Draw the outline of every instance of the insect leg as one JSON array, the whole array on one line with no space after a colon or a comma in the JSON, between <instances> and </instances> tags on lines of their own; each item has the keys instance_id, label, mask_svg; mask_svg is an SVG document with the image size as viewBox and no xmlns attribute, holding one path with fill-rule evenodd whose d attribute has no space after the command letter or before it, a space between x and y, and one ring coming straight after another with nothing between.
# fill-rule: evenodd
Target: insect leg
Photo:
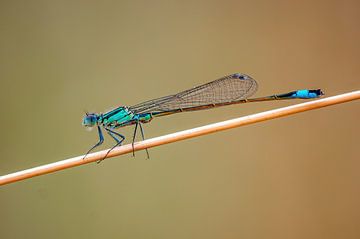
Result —
<instances>
[{"instance_id":1,"label":"insect leg","mask_svg":"<svg viewBox=\"0 0 360 239\"><path fill-rule=\"evenodd\" d=\"M140 130L142 137L143 140L145 140L143 129L142 125L139 121ZM147 148L145 149L147 154L147 158L149 159L149 154Z\"/></svg>"},{"instance_id":2,"label":"insect leg","mask_svg":"<svg viewBox=\"0 0 360 239\"><path fill-rule=\"evenodd\" d=\"M84 160L88 154L94 149L102 144L104 140L103 134L99 125L96 127L98 128L99 142L95 144L92 148L89 149L83 158Z\"/></svg>"},{"instance_id":3,"label":"insect leg","mask_svg":"<svg viewBox=\"0 0 360 239\"><path fill-rule=\"evenodd\" d=\"M105 129L112 138L117 142L117 146L121 144L125 138L126 137L116 132L109 129L110 128L105 128ZM122 139L118 139L116 136L120 137Z\"/></svg>"},{"instance_id":4,"label":"insect leg","mask_svg":"<svg viewBox=\"0 0 360 239\"><path fill-rule=\"evenodd\" d=\"M105 129L110 136L117 142L106 154L103 159L97 161L97 163L99 163L106 158L109 153L116 147L120 145L124 141L125 137L124 136L105 127ZM118 139L116 136L120 137L122 139Z\"/></svg>"},{"instance_id":5,"label":"insect leg","mask_svg":"<svg viewBox=\"0 0 360 239\"><path fill-rule=\"evenodd\" d=\"M134 144L136 135L137 129L139 123L140 122L136 121L135 126L133 137L132 143L133 157L135 157Z\"/></svg>"}]
</instances>

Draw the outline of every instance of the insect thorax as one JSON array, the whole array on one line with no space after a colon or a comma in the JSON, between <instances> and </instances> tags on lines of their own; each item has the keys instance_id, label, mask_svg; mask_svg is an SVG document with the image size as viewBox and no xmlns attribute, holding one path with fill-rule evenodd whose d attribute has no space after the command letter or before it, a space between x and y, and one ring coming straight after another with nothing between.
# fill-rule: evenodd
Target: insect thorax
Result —
<instances>
[{"instance_id":1,"label":"insect thorax","mask_svg":"<svg viewBox=\"0 0 360 239\"><path fill-rule=\"evenodd\" d=\"M102 120L102 124L106 126L114 126L123 124L134 119L135 114L126 107L119 107L115 109L110 111L103 114L101 118Z\"/></svg>"}]
</instances>

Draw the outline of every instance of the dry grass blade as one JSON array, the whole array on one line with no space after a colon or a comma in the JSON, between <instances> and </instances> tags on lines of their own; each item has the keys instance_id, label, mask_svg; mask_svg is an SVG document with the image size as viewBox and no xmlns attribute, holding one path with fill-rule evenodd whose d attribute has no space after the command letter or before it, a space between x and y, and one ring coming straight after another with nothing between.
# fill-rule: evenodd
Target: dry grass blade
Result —
<instances>
[{"instance_id":1,"label":"dry grass blade","mask_svg":"<svg viewBox=\"0 0 360 239\"><path fill-rule=\"evenodd\" d=\"M174 133L150 139L135 143L134 147L136 151L165 144L216 132L259 122L286 116L293 114L311 110L354 100L360 99L360 91L354 91L348 93L316 100L309 102L294 105L264 112L225 121ZM76 157L44 165L5 175L0 177L0 185L2 185L18 181L45 174L97 161L103 158L106 154L108 150L105 150L90 154L85 159L81 156ZM132 152L132 148L131 144L129 144L116 148L107 155L108 158Z\"/></svg>"}]
</instances>

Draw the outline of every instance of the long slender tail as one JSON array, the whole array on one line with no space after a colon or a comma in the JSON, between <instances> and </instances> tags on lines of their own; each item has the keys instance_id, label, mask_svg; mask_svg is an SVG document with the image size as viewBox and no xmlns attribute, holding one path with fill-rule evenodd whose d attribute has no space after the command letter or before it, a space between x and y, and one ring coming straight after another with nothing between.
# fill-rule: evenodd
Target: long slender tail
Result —
<instances>
[{"instance_id":1,"label":"long slender tail","mask_svg":"<svg viewBox=\"0 0 360 239\"><path fill-rule=\"evenodd\" d=\"M263 97L248 99L244 101L251 102L278 100L297 99L308 99L317 98L325 94L323 92L321 89L317 89L313 90L303 89L305 90L299 90L286 93Z\"/></svg>"},{"instance_id":2,"label":"long slender tail","mask_svg":"<svg viewBox=\"0 0 360 239\"><path fill-rule=\"evenodd\" d=\"M320 97L324 94L322 90L320 89L315 89L311 90L306 89L302 90L292 91L287 93L268 96L256 98L244 99L234 101L218 103L202 105L203 106L198 106L185 108L181 108L173 110L167 111L157 112L153 112L150 114L154 117L156 117L168 115L181 112L194 111L213 108L228 105L244 103L257 102L277 100L298 99L311 99Z\"/></svg>"}]
</instances>

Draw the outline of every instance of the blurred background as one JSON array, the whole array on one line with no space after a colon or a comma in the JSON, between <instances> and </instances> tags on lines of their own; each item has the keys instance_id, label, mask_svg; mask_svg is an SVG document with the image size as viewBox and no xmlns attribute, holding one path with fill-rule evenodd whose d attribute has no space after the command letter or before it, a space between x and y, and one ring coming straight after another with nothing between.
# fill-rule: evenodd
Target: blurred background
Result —
<instances>
[{"instance_id":1,"label":"blurred background","mask_svg":"<svg viewBox=\"0 0 360 239\"><path fill-rule=\"evenodd\" d=\"M0 75L2 92L0 98L2 112L0 120L1 144L0 175L84 154L98 140L96 130L87 132L81 124L84 111L103 112L120 105L130 105L183 90L235 72L245 73L257 80L260 86L256 97L306 88L322 88L330 96L359 89L360 27L359 1L85 1L15 1L0 1ZM0 238L308 238L360 238L359 115L359 101L338 105L150 149L151 160L146 160L145 151L137 152L135 161L131 155L124 155L98 164L90 164L0 187L1 218L0 223ZM238 105L159 118L144 126L147 138L302 102L295 100L278 102ZM133 126L119 130L130 143ZM107 137L102 149L112 146L114 141Z\"/></svg>"}]
</instances>

